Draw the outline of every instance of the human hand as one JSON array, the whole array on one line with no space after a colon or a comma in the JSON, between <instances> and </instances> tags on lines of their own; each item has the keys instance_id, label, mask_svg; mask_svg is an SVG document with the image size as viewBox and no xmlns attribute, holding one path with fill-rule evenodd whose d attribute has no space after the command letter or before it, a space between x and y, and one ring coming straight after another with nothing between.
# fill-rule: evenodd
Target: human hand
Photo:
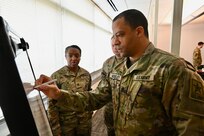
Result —
<instances>
[{"instance_id":1,"label":"human hand","mask_svg":"<svg viewBox=\"0 0 204 136\"><path fill-rule=\"evenodd\" d=\"M44 94L50 98L55 99L55 100L59 98L61 94L60 91L61 93L60 89L56 86L57 85L53 83L47 84L43 84L52 80L51 78L45 75L40 75L40 78L35 81L35 86L34 88L38 90L43 92Z\"/></svg>"},{"instance_id":2,"label":"human hand","mask_svg":"<svg viewBox=\"0 0 204 136\"><path fill-rule=\"evenodd\" d=\"M45 75L41 74L39 78L39 80L38 78L35 82L35 86L40 85L44 83L52 80L51 78Z\"/></svg>"}]
</instances>

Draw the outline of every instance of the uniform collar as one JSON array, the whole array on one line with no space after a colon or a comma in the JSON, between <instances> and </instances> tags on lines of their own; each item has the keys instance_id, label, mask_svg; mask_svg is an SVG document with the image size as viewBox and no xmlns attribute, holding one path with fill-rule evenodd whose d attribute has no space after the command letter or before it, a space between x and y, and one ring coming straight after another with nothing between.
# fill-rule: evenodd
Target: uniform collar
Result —
<instances>
[{"instance_id":1,"label":"uniform collar","mask_svg":"<svg viewBox=\"0 0 204 136\"><path fill-rule=\"evenodd\" d=\"M127 62L126 60L125 65L126 73L123 75L126 75L132 72L132 71L139 70L137 71L144 70L148 67L150 59L151 59L150 55L152 54L155 49L155 48L154 46L151 42L146 49L143 55L129 68L128 69L126 64Z\"/></svg>"},{"instance_id":2,"label":"uniform collar","mask_svg":"<svg viewBox=\"0 0 204 136\"><path fill-rule=\"evenodd\" d=\"M85 73L85 72L79 65L78 68L79 68L77 74L75 72L68 70L70 69L66 66L64 66L64 70L66 71L66 75L68 76L72 75L73 76L77 76L75 75L79 76Z\"/></svg>"}]
</instances>

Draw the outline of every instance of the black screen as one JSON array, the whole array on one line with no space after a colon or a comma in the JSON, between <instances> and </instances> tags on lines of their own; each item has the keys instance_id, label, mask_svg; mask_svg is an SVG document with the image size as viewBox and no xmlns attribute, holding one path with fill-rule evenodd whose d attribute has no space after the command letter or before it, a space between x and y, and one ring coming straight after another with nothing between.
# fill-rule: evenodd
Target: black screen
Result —
<instances>
[{"instance_id":1,"label":"black screen","mask_svg":"<svg viewBox=\"0 0 204 136\"><path fill-rule=\"evenodd\" d=\"M28 81L30 82L31 80L35 81L33 77L32 72L28 67L20 64L25 64L26 58L24 51L28 48L28 44L21 38L9 28L9 26L4 19L0 15L0 78L0 106L2 110L7 125L11 135L14 136L38 136L40 134L37 125L36 121L33 116L32 110L25 91L23 84L24 82Z\"/></svg>"}]
</instances>

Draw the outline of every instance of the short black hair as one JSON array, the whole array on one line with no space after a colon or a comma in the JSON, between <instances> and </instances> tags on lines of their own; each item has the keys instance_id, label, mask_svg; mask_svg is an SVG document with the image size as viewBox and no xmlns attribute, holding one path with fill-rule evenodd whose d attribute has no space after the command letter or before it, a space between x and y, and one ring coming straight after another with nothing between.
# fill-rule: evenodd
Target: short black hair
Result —
<instances>
[{"instance_id":1,"label":"short black hair","mask_svg":"<svg viewBox=\"0 0 204 136\"><path fill-rule=\"evenodd\" d=\"M65 49L65 56L68 51L68 49L73 48L78 49L80 53L81 56L81 48L79 46L75 45L69 45L71 46L67 46Z\"/></svg>"},{"instance_id":2,"label":"short black hair","mask_svg":"<svg viewBox=\"0 0 204 136\"><path fill-rule=\"evenodd\" d=\"M198 45L203 45L204 44L201 40L199 43L198 41Z\"/></svg>"},{"instance_id":3,"label":"short black hair","mask_svg":"<svg viewBox=\"0 0 204 136\"><path fill-rule=\"evenodd\" d=\"M138 10L134 9L128 9L130 10L126 10L117 15L113 20L113 22L120 18L124 17L125 21L125 22L129 24L132 29L133 27L133 29L139 26L142 26L144 28L144 32L146 37L149 38L148 29L148 23L146 18L143 13Z\"/></svg>"}]
</instances>

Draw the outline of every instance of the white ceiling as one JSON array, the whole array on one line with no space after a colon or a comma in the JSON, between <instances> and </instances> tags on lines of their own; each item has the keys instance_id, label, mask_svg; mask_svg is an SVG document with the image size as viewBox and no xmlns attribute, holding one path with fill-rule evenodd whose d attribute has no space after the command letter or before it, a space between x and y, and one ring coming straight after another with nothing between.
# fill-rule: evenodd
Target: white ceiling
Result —
<instances>
[{"instance_id":1,"label":"white ceiling","mask_svg":"<svg viewBox=\"0 0 204 136\"><path fill-rule=\"evenodd\" d=\"M112 19L119 13L127 9L137 9L143 12L144 15L148 18L148 17L150 14L150 10L155 4L155 0L91 0L96 4ZM183 24L185 24L190 21L193 20L199 16L204 12L204 0L183 0ZM169 24L172 22L171 20L173 9L173 1L175 0L158 0L159 2L158 8L159 6L158 23L161 24ZM108 1L112 1L118 10L119 11L114 11L112 7L110 5ZM199 21L204 22L202 16L202 19L197 19L196 23L201 22Z\"/></svg>"}]
</instances>

